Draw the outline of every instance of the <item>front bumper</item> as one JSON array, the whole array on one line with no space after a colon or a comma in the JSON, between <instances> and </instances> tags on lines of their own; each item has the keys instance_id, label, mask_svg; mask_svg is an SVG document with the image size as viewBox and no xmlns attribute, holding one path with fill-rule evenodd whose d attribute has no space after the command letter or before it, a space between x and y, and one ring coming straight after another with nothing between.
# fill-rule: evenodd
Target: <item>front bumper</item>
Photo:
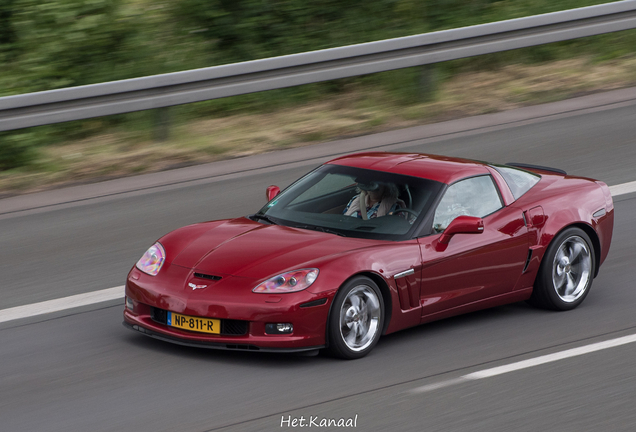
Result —
<instances>
[{"instance_id":1,"label":"front bumper","mask_svg":"<svg viewBox=\"0 0 636 432\"><path fill-rule=\"evenodd\" d=\"M323 315L323 311L310 311L309 317L302 317L302 308L300 313L291 315L274 313L261 316L261 321L247 321L247 332L241 335L215 334L201 333L175 328L154 320L150 312L151 306L135 302L135 309L134 313L126 309L124 313L124 326L157 339L188 346L233 350L285 352L296 352L307 351L325 347L325 326L328 309L328 302L321 306L306 309L324 309L324 319L317 323L311 316ZM292 334L265 334L265 324L278 322L290 322L295 326Z\"/></svg>"},{"instance_id":2,"label":"front bumper","mask_svg":"<svg viewBox=\"0 0 636 432\"><path fill-rule=\"evenodd\" d=\"M326 324L333 296L305 291L275 296L251 293L253 282L229 277L211 287L209 292L187 288L172 289L167 287L182 286L189 270L172 266L167 275L173 274L180 282L146 276L133 269L126 283L126 297L132 304L132 310L124 308L124 326L155 338L183 345L221 349L282 352L308 351L326 347ZM211 334L179 329L157 319L154 312L159 309L190 316L218 319L222 321L222 334ZM266 325L273 323L293 323L293 332L288 334L266 334ZM240 332L223 332L224 324L231 321L244 324Z\"/></svg>"},{"instance_id":3,"label":"front bumper","mask_svg":"<svg viewBox=\"0 0 636 432\"><path fill-rule=\"evenodd\" d=\"M290 348L282 348L260 347L251 344L239 343L238 344L207 341L191 341L168 335L158 333L135 324L133 326L124 320L123 325L127 328L134 330L151 337L160 340L184 346L213 349L241 351L256 351L265 352L286 353L305 352L325 348L325 345L312 346L308 347Z\"/></svg>"}]
</instances>

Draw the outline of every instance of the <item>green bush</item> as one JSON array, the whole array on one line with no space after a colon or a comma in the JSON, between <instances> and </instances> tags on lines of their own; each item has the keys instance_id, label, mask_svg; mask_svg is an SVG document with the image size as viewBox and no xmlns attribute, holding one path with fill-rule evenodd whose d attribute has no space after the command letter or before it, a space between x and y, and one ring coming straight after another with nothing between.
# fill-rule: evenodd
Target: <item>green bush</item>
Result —
<instances>
[{"instance_id":1,"label":"green bush","mask_svg":"<svg viewBox=\"0 0 636 432\"><path fill-rule=\"evenodd\" d=\"M30 165L37 158L37 152L32 144L32 135L28 133L1 132L0 135L0 171L23 167Z\"/></svg>"}]
</instances>

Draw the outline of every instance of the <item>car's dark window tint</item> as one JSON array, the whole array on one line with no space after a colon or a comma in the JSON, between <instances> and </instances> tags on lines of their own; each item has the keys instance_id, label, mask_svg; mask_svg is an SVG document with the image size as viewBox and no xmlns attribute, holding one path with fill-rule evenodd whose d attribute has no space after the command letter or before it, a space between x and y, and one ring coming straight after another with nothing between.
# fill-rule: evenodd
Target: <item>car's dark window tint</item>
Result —
<instances>
[{"instance_id":1,"label":"car's dark window tint","mask_svg":"<svg viewBox=\"0 0 636 432\"><path fill-rule=\"evenodd\" d=\"M267 215L271 220L284 225L313 229L334 231L345 236L394 240L410 238L420 223L429 212L434 199L442 188L442 184L431 180L385 172L329 164L321 167L299 180L266 205L259 213ZM367 205L367 219L363 219L360 201L369 199L376 193L381 193L383 197L376 209L376 214L372 209L374 205Z\"/></svg>"},{"instance_id":2,"label":"car's dark window tint","mask_svg":"<svg viewBox=\"0 0 636 432\"><path fill-rule=\"evenodd\" d=\"M516 200L529 190L540 180L540 176L536 174L516 168L496 165L498 166L491 166L498 171L504 179L509 187L515 199Z\"/></svg>"},{"instance_id":3,"label":"car's dark window tint","mask_svg":"<svg viewBox=\"0 0 636 432\"><path fill-rule=\"evenodd\" d=\"M457 182L449 186L436 209L433 222L433 228L437 233L445 230L452 220L459 216L463 215L481 217L487 216L503 207L500 196L490 175L484 175L470 178Z\"/></svg>"}]
</instances>

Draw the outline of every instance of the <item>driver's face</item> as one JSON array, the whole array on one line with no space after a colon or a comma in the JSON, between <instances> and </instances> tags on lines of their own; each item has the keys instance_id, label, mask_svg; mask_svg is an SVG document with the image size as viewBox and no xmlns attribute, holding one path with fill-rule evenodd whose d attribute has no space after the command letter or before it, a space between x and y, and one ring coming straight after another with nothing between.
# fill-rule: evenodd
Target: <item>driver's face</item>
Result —
<instances>
[{"instance_id":1,"label":"driver's face","mask_svg":"<svg viewBox=\"0 0 636 432\"><path fill-rule=\"evenodd\" d=\"M384 191L384 187L382 186L380 186L377 190L368 192L370 198L375 201L380 201L383 195Z\"/></svg>"}]
</instances>

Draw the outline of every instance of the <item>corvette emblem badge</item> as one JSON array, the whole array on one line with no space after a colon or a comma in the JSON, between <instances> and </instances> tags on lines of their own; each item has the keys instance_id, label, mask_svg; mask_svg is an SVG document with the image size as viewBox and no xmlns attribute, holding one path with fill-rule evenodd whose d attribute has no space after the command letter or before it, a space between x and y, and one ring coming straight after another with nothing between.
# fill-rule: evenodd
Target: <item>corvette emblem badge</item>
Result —
<instances>
[{"instance_id":1,"label":"corvette emblem badge","mask_svg":"<svg viewBox=\"0 0 636 432\"><path fill-rule=\"evenodd\" d=\"M197 285L192 283L188 283L188 286L192 288L193 290L206 288L209 285Z\"/></svg>"}]
</instances>

